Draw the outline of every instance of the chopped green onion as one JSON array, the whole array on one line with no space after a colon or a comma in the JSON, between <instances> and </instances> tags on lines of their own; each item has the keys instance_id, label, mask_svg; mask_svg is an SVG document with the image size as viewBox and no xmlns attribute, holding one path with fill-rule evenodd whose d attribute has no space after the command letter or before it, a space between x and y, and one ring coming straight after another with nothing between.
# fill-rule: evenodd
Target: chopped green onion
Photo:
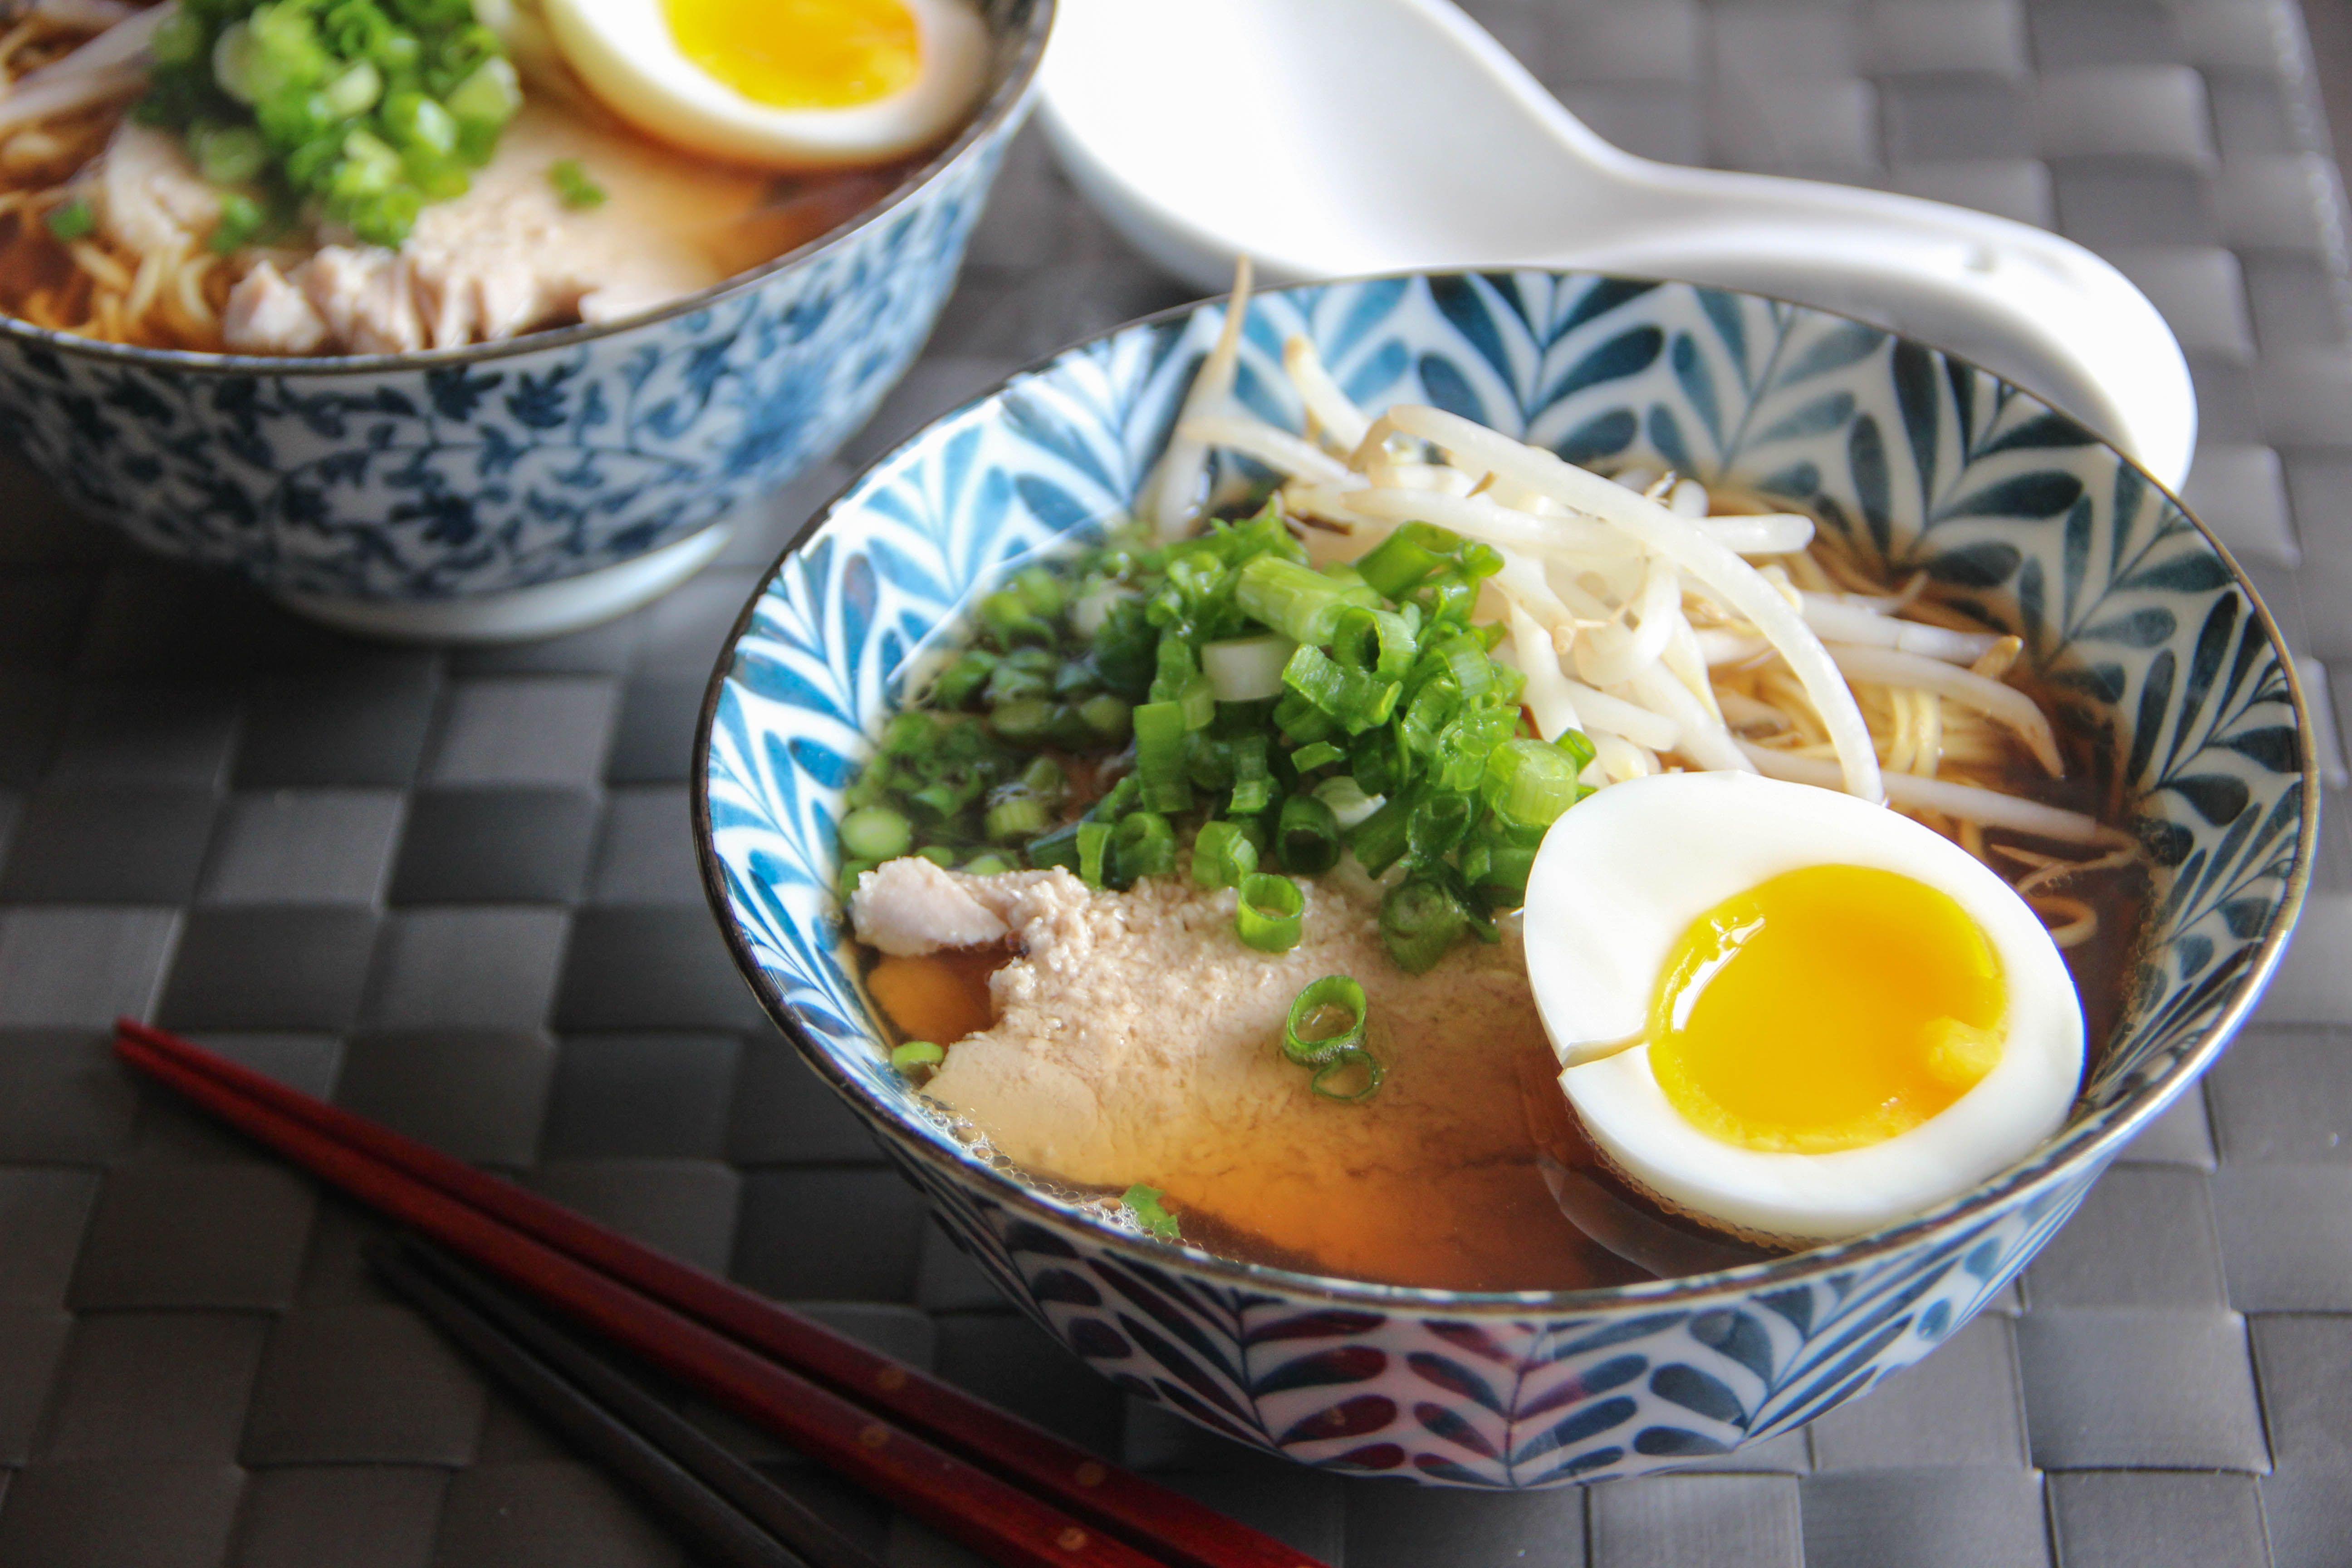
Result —
<instances>
[{"instance_id":1,"label":"chopped green onion","mask_svg":"<svg viewBox=\"0 0 2352 1568\"><path fill-rule=\"evenodd\" d=\"M590 175L578 159L562 159L550 165L549 177L563 206L577 210L587 210L601 206L608 198L608 192Z\"/></svg>"},{"instance_id":2,"label":"chopped green onion","mask_svg":"<svg viewBox=\"0 0 2352 1568\"><path fill-rule=\"evenodd\" d=\"M383 77L372 62L362 59L338 75L321 89L321 96L329 111L337 118L349 119L361 115L375 105L383 92Z\"/></svg>"},{"instance_id":3,"label":"chopped green onion","mask_svg":"<svg viewBox=\"0 0 2352 1568\"><path fill-rule=\"evenodd\" d=\"M1298 794L1285 799L1278 818L1276 837L1276 858L1285 870L1297 875L1319 876L1337 864L1342 850L1339 829L1332 809L1314 795Z\"/></svg>"},{"instance_id":4,"label":"chopped green onion","mask_svg":"<svg viewBox=\"0 0 2352 1568\"><path fill-rule=\"evenodd\" d=\"M1431 524L1409 521L1391 532L1388 538L1355 563L1364 581L1385 598L1400 599L1444 567L1461 544L1459 536Z\"/></svg>"},{"instance_id":5,"label":"chopped green onion","mask_svg":"<svg viewBox=\"0 0 2352 1568\"><path fill-rule=\"evenodd\" d=\"M1342 611L1333 629L1332 654L1338 661L1350 668L1368 671L1381 680L1401 681L1412 666L1420 647L1412 629L1403 616L1392 612L1351 606Z\"/></svg>"},{"instance_id":6,"label":"chopped green onion","mask_svg":"<svg viewBox=\"0 0 2352 1568\"><path fill-rule=\"evenodd\" d=\"M917 848L913 853L919 858L926 859L944 869L953 869L959 858L953 850L944 846L931 845Z\"/></svg>"},{"instance_id":7,"label":"chopped green onion","mask_svg":"<svg viewBox=\"0 0 2352 1568\"><path fill-rule=\"evenodd\" d=\"M1003 874L1015 868L1003 856L991 852L976 856L965 862L961 868L967 874L977 876Z\"/></svg>"},{"instance_id":8,"label":"chopped green onion","mask_svg":"<svg viewBox=\"0 0 2352 1568\"><path fill-rule=\"evenodd\" d=\"M1343 836L1377 812L1383 803L1381 798L1368 795L1355 777L1348 773L1339 773L1325 780L1316 786L1312 794L1331 810L1336 825Z\"/></svg>"},{"instance_id":9,"label":"chopped green onion","mask_svg":"<svg viewBox=\"0 0 2352 1568\"><path fill-rule=\"evenodd\" d=\"M1186 737L1192 729L1181 703L1175 701L1153 701L1135 708L1131 713L1137 754L1136 776L1139 781L1145 804L1159 811L1180 811L1191 805L1191 787L1186 773Z\"/></svg>"},{"instance_id":10,"label":"chopped green onion","mask_svg":"<svg viewBox=\"0 0 2352 1568\"><path fill-rule=\"evenodd\" d=\"M1006 795L989 805L983 819L983 832L991 842L1000 844L1025 841L1040 834L1050 822L1050 814L1045 803L1036 795L1022 792Z\"/></svg>"},{"instance_id":11,"label":"chopped green onion","mask_svg":"<svg viewBox=\"0 0 2352 1568\"><path fill-rule=\"evenodd\" d=\"M1381 1088L1384 1079L1384 1069L1375 1057L1360 1047L1351 1047L1339 1053L1320 1067L1310 1080L1310 1090L1321 1097L1348 1103L1360 1103L1371 1098ZM1361 1087L1350 1092L1335 1086L1338 1080L1352 1071L1360 1071L1364 1076Z\"/></svg>"},{"instance_id":12,"label":"chopped green onion","mask_svg":"<svg viewBox=\"0 0 2352 1568\"><path fill-rule=\"evenodd\" d=\"M1179 1220L1164 1206L1164 1194L1160 1190L1139 1184L1129 1187L1121 1201L1148 1234L1164 1242L1176 1242L1181 1239Z\"/></svg>"},{"instance_id":13,"label":"chopped green onion","mask_svg":"<svg viewBox=\"0 0 2352 1568\"><path fill-rule=\"evenodd\" d=\"M1244 877L1238 885L1239 898L1236 913L1236 930L1242 942L1255 950L1271 953L1286 952L1296 947L1303 937L1305 899L1298 886L1286 877L1256 871Z\"/></svg>"},{"instance_id":14,"label":"chopped green onion","mask_svg":"<svg viewBox=\"0 0 2352 1568\"><path fill-rule=\"evenodd\" d=\"M1467 795L1440 792L1415 801L1407 816L1407 847L1416 860L1433 860L1450 852L1461 843L1471 825L1475 808Z\"/></svg>"},{"instance_id":15,"label":"chopped green onion","mask_svg":"<svg viewBox=\"0 0 2352 1568\"><path fill-rule=\"evenodd\" d=\"M1368 1001L1362 985L1349 975L1333 974L1321 977L1303 988L1292 1003L1284 1026L1283 1049L1286 1058L1299 1065L1318 1065L1362 1044L1368 1016Z\"/></svg>"},{"instance_id":16,"label":"chopped green onion","mask_svg":"<svg viewBox=\"0 0 2352 1568\"><path fill-rule=\"evenodd\" d=\"M1512 738L1500 742L1487 756L1483 791L1489 805L1505 823L1517 826L1547 827L1580 797L1584 790L1578 778L1582 767L1568 750L1536 740Z\"/></svg>"},{"instance_id":17,"label":"chopped green onion","mask_svg":"<svg viewBox=\"0 0 2352 1568\"><path fill-rule=\"evenodd\" d=\"M1081 864L1078 845L1079 829L1086 823L1069 823L1031 841L1025 849L1030 865L1041 868L1058 866L1075 873L1080 870Z\"/></svg>"},{"instance_id":18,"label":"chopped green onion","mask_svg":"<svg viewBox=\"0 0 2352 1568\"><path fill-rule=\"evenodd\" d=\"M1297 742L1307 743L1328 738L1339 731L1333 721L1303 695L1292 689L1276 701L1272 716L1274 723L1280 731Z\"/></svg>"},{"instance_id":19,"label":"chopped green onion","mask_svg":"<svg viewBox=\"0 0 2352 1568\"><path fill-rule=\"evenodd\" d=\"M1110 854L1114 885L1127 886L1145 877L1169 875L1174 870L1176 851L1173 829L1166 816L1149 810L1134 812L1122 819L1114 829Z\"/></svg>"},{"instance_id":20,"label":"chopped green onion","mask_svg":"<svg viewBox=\"0 0 2352 1568\"><path fill-rule=\"evenodd\" d=\"M1089 887L1104 886L1106 861L1115 828L1110 823L1087 820L1077 826L1076 837L1079 858L1078 874Z\"/></svg>"},{"instance_id":21,"label":"chopped green onion","mask_svg":"<svg viewBox=\"0 0 2352 1568\"><path fill-rule=\"evenodd\" d=\"M1066 794L1067 779L1062 769L1052 758L1041 755L1031 760L1022 771L1018 781L1024 789L1048 802L1057 802Z\"/></svg>"},{"instance_id":22,"label":"chopped green onion","mask_svg":"<svg viewBox=\"0 0 2352 1568\"><path fill-rule=\"evenodd\" d=\"M844 848L854 857L878 862L905 855L913 844L913 826L903 815L886 805L868 805L848 813L842 820L839 832Z\"/></svg>"},{"instance_id":23,"label":"chopped green onion","mask_svg":"<svg viewBox=\"0 0 2352 1568\"><path fill-rule=\"evenodd\" d=\"M47 216L47 225L52 236L61 241L69 242L86 237L97 228L97 219L91 205L86 200L77 197L52 209Z\"/></svg>"},{"instance_id":24,"label":"chopped green onion","mask_svg":"<svg viewBox=\"0 0 2352 1568\"><path fill-rule=\"evenodd\" d=\"M898 1072L919 1082L928 1078L944 1061L946 1050L937 1043L922 1040L908 1040L895 1047L890 1054L890 1064Z\"/></svg>"},{"instance_id":25,"label":"chopped green onion","mask_svg":"<svg viewBox=\"0 0 2352 1568\"><path fill-rule=\"evenodd\" d=\"M1268 764L1264 734L1240 736L1234 743L1233 753L1234 781L1229 809L1234 816L1255 816L1269 808L1274 803L1273 783Z\"/></svg>"},{"instance_id":26,"label":"chopped green onion","mask_svg":"<svg viewBox=\"0 0 2352 1568\"><path fill-rule=\"evenodd\" d=\"M1402 797L1388 799L1381 807L1356 826L1349 835L1349 847L1368 873L1378 878L1407 852L1411 804Z\"/></svg>"},{"instance_id":27,"label":"chopped green onion","mask_svg":"<svg viewBox=\"0 0 2352 1568\"><path fill-rule=\"evenodd\" d=\"M1488 760L1494 750L1511 738L1518 724L1518 714L1516 709L1475 709L1460 714L1440 735L1432 758L1432 774L1439 788L1453 792L1467 792L1476 787L1486 776Z\"/></svg>"},{"instance_id":28,"label":"chopped green onion","mask_svg":"<svg viewBox=\"0 0 2352 1568\"><path fill-rule=\"evenodd\" d=\"M223 186L240 185L261 174L268 160L268 149L260 133L250 125L199 126L189 132L190 152L199 172L208 183Z\"/></svg>"},{"instance_id":29,"label":"chopped green onion","mask_svg":"<svg viewBox=\"0 0 2352 1568\"><path fill-rule=\"evenodd\" d=\"M1203 825L1194 841L1191 872L1197 886L1212 889L1240 885L1258 866L1257 848L1236 824L1229 821L1213 820Z\"/></svg>"},{"instance_id":30,"label":"chopped green onion","mask_svg":"<svg viewBox=\"0 0 2352 1568\"><path fill-rule=\"evenodd\" d=\"M1119 779L1106 795L1101 797L1087 814L1088 818L1112 824L1142 804L1141 786L1133 774Z\"/></svg>"},{"instance_id":31,"label":"chopped green onion","mask_svg":"<svg viewBox=\"0 0 2352 1568\"><path fill-rule=\"evenodd\" d=\"M874 868L875 863L869 860L856 858L845 859L836 879L836 889L842 899L845 900L852 897L863 874Z\"/></svg>"},{"instance_id":32,"label":"chopped green onion","mask_svg":"<svg viewBox=\"0 0 2352 1568\"><path fill-rule=\"evenodd\" d=\"M1301 774L1345 759L1348 754L1330 742L1318 742L1296 749L1290 754L1290 763L1295 770Z\"/></svg>"},{"instance_id":33,"label":"chopped green onion","mask_svg":"<svg viewBox=\"0 0 2352 1568\"><path fill-rule=\"evenodd\" d=\"M1007 589L983 595L976 609L981 621L1001 646L1009 647L1020 643L1044 644L1052 642L1054 634L1051 623L1037 616L1019 595Z\"/></svg>"},{"instance_id":34,"label":"chopped green onion","mask_svg":"<svg viewBox=\"0 0 2352 1568\"><path fill-rule=\"evenodd\" d=\"M446 109L462 124L503 126L521 106L522 96L519 75L514 66L501 54L486 58L443 99Z\"/></svg>"},{"instance_id":35,"label":"chopped green onion","mask_svg":"<svg viewBox=\"0 0 2352 1568\"><path fill-rule=\"evenodd\" d=\"M1034 744L1044 738L1054 718L1054 705L1042 698L1028 697L1001 703L991 710L988 721L1000 736L1017 744Z\"/></svg>"},{"instance_id":36,"label":"chopped green onion","mask_svg":"<svg viewBox=\"0 0 2352 1568\"><path fill-rule=\"evenodd\" d=\"M1340 664L1314 646L1302 644L1294 653L1282 673L1285 685L1353 735L1388 721L1402 689L1402 685Z\"/></svg>"},{"instance_id":37,"label":"chopped green onion","mask_svg":"<svg viewBox=\"0 0 2352 1568\"><path fill-rule=\"evenodd\" d=\"M1495 667L1480 639L1475 636L1462 635L1446 639L1433 649L1454 679L1456 688L1465 699L1474 700L1486 694L1493 685Z\"/></svg>"},{"instance_id":38,"label":"chopped green onion","mask_svg":"<svg viewBox=\"0 0 2352 1568\"><path fill-rule=\"evenodd\" d=\"M1500 907L1523 903L1528 881L1537 852L1536 847L1504 843L1480 846L1464 856L1465 879Z\"/></svg>"},{"instance_id":39,"label":"chopped green onion","mask_svg":"<svg viewBox=\"0 0 2352 1568\"><path fill-rule=\"evenodd\" d=\"M268 213L260 204L239 191L223 194L220 203L218 220L207 240L209 248L220 255L231 254L256 238L268 223Z\"/></svg>"},{"instance_id":40,"label":"chopped green onion","mask_svg":"<svg viewBox=\"0 0 2352 1568\"><path fill-rule=\"evenodd\" d=\"M1209 680L1216 701L1223 702L1250 701L1279 697L1284 689L1282 673L1294 647L1288 638L1269 635L1207 643L1200 651L1200 666Z\"/></svg>"},{"instance_id":41,"label":"chopped green onion","mask_svg":"<svg viewBox=\"0 0 2352 1568\"><path fill-rule=\"evenodd\" d=\"M1108 693L1099 693L1078 704L1076 710L1079 719L1099 742L1113 744L1123 742L1132 732L1132 707L1125 700Z\"/></svg>"},{"instance_id":42,"label":"chopped green onion","mask_svg":"<svg viewBox=\"0 0 2352 1568\"><path fill-rule=\"evenodd\" d=\"M1339 583L1302 564L1271 554L1255 556L1242 566L1234 579L1234 600L1244 613L1293 642L1312 646L1328 642L1339 613L1350 604L1366 604L1374 598L1370 590Z\"/></svg>"},{"instance_id":43,"label":"chopped green onion","mask_svg":"<svg viewBox=\"0 0 2352 1568\"><path fill-rule=\"evenodd\" d=\"M1391 889L1383 899L1379 927L1389 953L1400 968L1415 974L1426 972L1471 928L1471 917L1447 888L1431 878L1412 877Z\"/></svg>"},{"instance_id":44,"label":"chopped green onion","mask_svg":"<svg viewBox=\"0 0 2352 1568\"><path fill-rule=\"evenodd\" d=\"M975 648L966 651L945 668L933 682L929 700L940 708L952 709L962 708L988 684L997 667L997 657L986 650Z\"/></svg>"}]
</instances>

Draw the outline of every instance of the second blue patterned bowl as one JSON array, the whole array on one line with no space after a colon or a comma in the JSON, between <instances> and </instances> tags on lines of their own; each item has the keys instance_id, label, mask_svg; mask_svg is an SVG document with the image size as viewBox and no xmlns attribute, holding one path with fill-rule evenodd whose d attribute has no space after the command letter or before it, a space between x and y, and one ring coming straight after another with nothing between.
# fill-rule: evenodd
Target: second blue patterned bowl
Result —
<instances>
[{"instance_id":1,"label":"second blue patterned bowl","mask_svg":"<svg viewBox=\"0 0 2352 1568\"><path fill-rule=\"evenodd\" d=\"M1573 1293L1470 1294L1377 1286L1238 1263L1115 1230L961 1146L888 1067L846 944L835 889L838 800L926 646L958 635L970 596L1012 563L1129 506L1223 313L1213 303L1149 320L1080 346L939 421L856 479L750 605L713 678L698 753L697 816L705 880L737 960L765 1005L1002 1289L1100 1373L1229 1437L1320 1468L1503 1489L1641 1472L1726 1452L1791 1430L1927 1353L1977 1313L2065 1220L2105 1163L2210 1064L2251 1008L2280 956L2309 874L2318 798L2301 700L2273 624L2227 555L2174 500L2078 425L1971 366L1868 326L1769 300L1669 283L1528 271L1403 277L1282 290L1255 305L1239 392L1266 417L1297 427L1279 367L1283 337L1305 331L1359 402L1431 401L1584 461L1672 468L1810 509L1864 557L1928 573L1993 625L2018 633L2074 725L2099 738L2098 770L2136 803L2132 825L2157 866L2156 891L2122 1020L2062 1134L2020 1165L1916 1220L1843 1244L1713 1275Z\"/></svg>"},{"instance_id":2,"label":"second blue patterned bowl","mask_svg":"<svg viewBox=\"0 0 2352 1568\"><path fill-rule=\"evenodd\" d=\"M550 635L611 617L679 582L719 552L728 511L824 458L870 415L913 360L947 297L1005 147L1026 112L1055 0L986 0L993 47L988 97L961 134L875 207L838 230L703 293L641 317L435 353L292 360L146 350L95 342L0 316L0 428L79 507L160 554L234 570L300 612L353 631L419 640L496 641Z\"/></svg>"}]
</instances>

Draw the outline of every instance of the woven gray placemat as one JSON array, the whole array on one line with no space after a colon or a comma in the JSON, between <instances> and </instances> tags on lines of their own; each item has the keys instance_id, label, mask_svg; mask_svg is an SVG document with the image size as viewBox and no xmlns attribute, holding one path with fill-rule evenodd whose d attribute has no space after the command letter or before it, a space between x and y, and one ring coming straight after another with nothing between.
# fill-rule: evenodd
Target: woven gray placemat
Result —
<instances>
[{"instance_id":1,"label":"woven gray placemat","mask_svg":"<svg viewBox=\"0 0 2352 1568\"><path fill-rule=\"evenodd\" d=\"M118 1010L149 1016L790 1300L1349 1568L1592 1563L1597 1568L1885 1568L2062 1563L2064 1568L2345 1568L2352 1547L2352 849L2333 822L2306 929L2261 1017L2209 1081L2128 1153L2005 1305L1868 1399L1711 1471L1517 1498L1335 1479L1248 1456L1119 1395L1003 1307L750 1005L716 938L690 864L685 784L695 706L721 635L775 552L847 472L921 419L1061 343L1182 298L1077 205L1031 135L1019 143L930 352L845 454L746 520L725 558L675 595L622 623L541 647L457 657L382 650L307 629L233 586L131 555L0 458L0 1568L635 1568L680 1560L656 1527L462 1364L359 1266L364 1219L115 1068L102 1030ZM2054 225L2116 259L2167 311L2195 363L2206 426L2189 500L2255 573L2314 676L2352 655L2352 395L2342 209L2297 14L2288 0L1886 0L1879 5L1485 0L1477 14L1602 133L1650 154L1885 184ZM907 1568L969 1563L965 1554L768 1447L775 1472Z\"/></svg>"}]
</instances>

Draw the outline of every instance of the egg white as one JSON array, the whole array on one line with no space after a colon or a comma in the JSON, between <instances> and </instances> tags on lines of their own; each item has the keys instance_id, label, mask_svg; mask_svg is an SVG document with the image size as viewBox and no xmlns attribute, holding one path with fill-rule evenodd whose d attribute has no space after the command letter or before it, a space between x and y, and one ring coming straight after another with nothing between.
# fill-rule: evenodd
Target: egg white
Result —
<instances>
[{"instance_id":1,"label":"egg white","mask_svg":"<svg viewBox=\"0 0 2352 1568\"><path fill-rule=\"evenodd\" d=\"M1530 874L1524 919L1529 982L1563 1068L1560 1084L1591 1138L1624 1174L1671 1205L1759 1236L1817 1240L1850 1237L1908 1217L1967 1190L2024 1156L2063 1125L2083 1076L2084 1028L2080 1003L2060 952L2031 907L1992 871L1949 839L1890 810L1839 793L1737 773L1695 773L1640 778L1607 788L1562 816L1547 836ZM1648 1044L1606 1051L1645 1032L1652 998L1673 948L1694 921L1720 902L1783 872L1821 864L1864 866L1905 875L1949 893L1976 921L2000 955L2008 998L2003 1054L1986 1077L1946 1110L1907 1131L1874 1145L1822 1154L1763 1152L1723 1142L1694 1127L1669 1102L1650 1068Z\"/></svg>"},{"instance_id":2,"label":"egg white","mask_svg":"<svg viewBox=\"0 0 2352 1568\"><path fill-rule=\"evenodd\" d=\"M786 170L869 165L913 153L945 134L974 107L985 83L991 44L984 24L969 0L903 0L916 23L919 62L915 79L898 91L868 103L835 109L783 110L758 103L705 72L679 49L658 0L545 0L546 20L564 59L605 106L637 127L680 147L733 162Z\"/></svg>"}]
</instances>

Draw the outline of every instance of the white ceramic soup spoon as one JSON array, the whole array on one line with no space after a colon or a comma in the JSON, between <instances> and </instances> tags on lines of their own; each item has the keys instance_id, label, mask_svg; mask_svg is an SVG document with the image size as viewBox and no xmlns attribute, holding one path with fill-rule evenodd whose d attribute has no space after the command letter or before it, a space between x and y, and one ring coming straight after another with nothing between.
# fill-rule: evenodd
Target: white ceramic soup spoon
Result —
<instances>
[{"instance_id":1,"label":"white ceramic soup spoon","mask_svg":"<svg viewBox=\"0 0 2352 1568\"><path fill-rule=\"evenodd\" d=\"M2153 305L2116 269L2081 247L2029 226L1930 201L1808 181L1668 166L1620 151L1589 130L1450 0L1066 0L1042 77L1045 128L1074 181L1131 241L1159 263L1203 289L1223 288L1237 253L1249 254L1267 281L1297 281L1423 267L1539 265L1673 278L1765 293L1857 316L1963 354L2078 416L2177 490L2189 466L2196 425L2194 393L2179 347Z\"/></svg>"}]
</instances>

